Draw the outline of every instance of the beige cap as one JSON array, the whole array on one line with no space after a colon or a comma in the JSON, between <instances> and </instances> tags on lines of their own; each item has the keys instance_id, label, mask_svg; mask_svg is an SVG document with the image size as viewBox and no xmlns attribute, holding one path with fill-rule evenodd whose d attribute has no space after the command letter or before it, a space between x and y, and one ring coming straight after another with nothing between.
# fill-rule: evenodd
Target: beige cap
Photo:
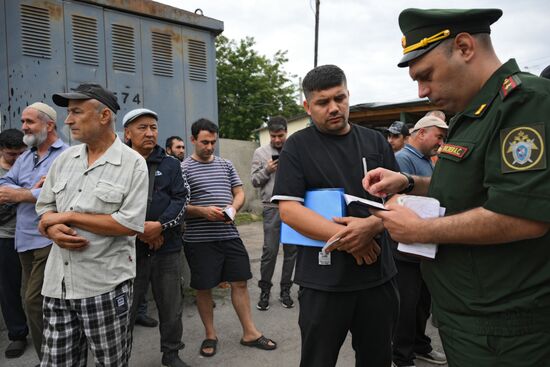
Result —
<instances>
[{"instance_id":1,"label":"beige cap","mask_svg":"<svg viewBox=\"0 0 550 367\"><path fill-rule=\"evenodd\" d=\"M434 126L437 127L444 129L448 129L446 122L434 116L426 116L422 118L416 123L411 131L411 133L419 130L422 128L426 128Z\"/></svg>"},{"instance_id":2,"label":"beige cap","mask_svg":"<svg viewBox=\"0 0 550 367\"><path fill-rule=\"evenodd\" d=\"M41 102L36 102L28 106L42 112L52 119L53 122L56 122L57 117L57 113L56 112L53 108L46 104Z\"/></svg>"}]
</instances>

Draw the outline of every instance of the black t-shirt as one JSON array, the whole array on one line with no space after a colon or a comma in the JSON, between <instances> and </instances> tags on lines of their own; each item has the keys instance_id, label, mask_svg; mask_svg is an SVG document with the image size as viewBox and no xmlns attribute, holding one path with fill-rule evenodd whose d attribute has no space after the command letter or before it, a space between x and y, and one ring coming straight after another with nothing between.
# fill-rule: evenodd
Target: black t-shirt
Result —
<instances>
[{"instance_id":1,"label":"black t-shirt","mask_svg":"<svg viewBox=\"0 0 550 367\"><path fill-rule=\"evenodd\" d=\"M390 146L379 132L352 124L350 132L341 136L321 133L315 126L311 126L292 135L286 142L280 156L273 195L304 198L306 190L326 188L344 188L345 193L372 200L380 200L369 195L362 187L363 170L362 157L366 158L368 170L383 167L393 170L399 170ZM380 240L381 254L373 265L357 265L353 256L343 251L332 251L331 256L331 266L320 266L318 255L321 248L313 247L299 246L296 265L295 282L304 287L327 291L351 291L371 288L386 282L397 273L389 245L389 237L385 231ZM348 207L348 216L367 217L371 213L352 207Z\"/></svg>"}]
</instances>

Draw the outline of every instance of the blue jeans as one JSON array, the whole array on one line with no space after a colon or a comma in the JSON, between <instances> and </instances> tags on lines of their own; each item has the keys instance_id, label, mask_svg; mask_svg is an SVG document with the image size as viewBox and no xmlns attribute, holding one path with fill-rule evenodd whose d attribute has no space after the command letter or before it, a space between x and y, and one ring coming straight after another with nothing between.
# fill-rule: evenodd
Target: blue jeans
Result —
<instances>
[{"instance_id":1,"label":"blue jeans","mask_svg":"<svg viewBox=\"0 0 550 367\"><path fill-rule=\"evenodd\" d=\"M0 304L4 320L8 330L8 338L13 341L26 339L29 332L26 317L23 309L21 295L21 285L22 269L18 254L15 249L14 238L0 238Z\"/></svg>"},{"instance_id":2,"label":"blue jeans","mask_svg":"<svg viewBox=\"0 0 550 367\"><path fill-rule=\"evenodd\" d=\"M181 251L156 255L149 255L137 252L136 273L136 277L134 281L134 290L131 317L131 327L133 328L139 307L145 297L149 283L151 284L153 296L158 310L161 351L163 353L180 350L185 346L182 341L183 327L182 322L183 300L183 295L182 262Z\"/></svg>"}]
</instances>

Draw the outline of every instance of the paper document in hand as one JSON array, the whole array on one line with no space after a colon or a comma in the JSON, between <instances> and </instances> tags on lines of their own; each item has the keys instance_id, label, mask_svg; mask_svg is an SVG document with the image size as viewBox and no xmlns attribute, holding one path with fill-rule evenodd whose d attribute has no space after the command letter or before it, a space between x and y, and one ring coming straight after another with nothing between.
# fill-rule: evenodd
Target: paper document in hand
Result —
<instances>
[{"instance_id":1,"label":"paper document in hand","mask_svg":"<svg viewBox=\"0 0 550 367\"><path fill-rule=\"evenodd\" d=\"M222 211L227 222L228 221L233 221L235 217L236 213L235 209L233 207L229 206L225 208Z\"/></svg>"},{"instance_id":2,"label":"paper document in hand","mask_svg":"<svg viewBox=\"0 0 550 367\"><path fill-rule=\"evenodd\" d=\"M445 208L441 208L438 200L433 198L410 195L404 195L397 198L397 203L406 207L412 210L422 218L434 218L443 216L445 212ZM409 254L431 259L435 258L437 251L437 244L423 244L419 243L409 244L398 243L398 251Z\"/></svg>"},{"instance_id":3,"label":"paper document in hand","mask_svg":"<svg viewBox=\"0 0 550 367\"><path fill-rule=\"evenodd\" d=\"M344 198L346 203L346 205L348 205L353 202L356 202L360 204L360 205L364 205L370 208L378 209L383 210L387 210L382 203L366 199L351 195L347 194L344 194Z\"/></svg>"}]
</instances>

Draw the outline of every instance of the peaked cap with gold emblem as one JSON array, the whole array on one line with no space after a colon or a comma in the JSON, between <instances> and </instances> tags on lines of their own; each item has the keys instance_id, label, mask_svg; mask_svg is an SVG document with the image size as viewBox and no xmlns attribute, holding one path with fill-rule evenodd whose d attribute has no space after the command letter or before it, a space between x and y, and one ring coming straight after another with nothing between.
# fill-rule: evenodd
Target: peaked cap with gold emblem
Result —
<instances>
[{"instance_id":1,"label":"peaked cap with gold emblem","mask_svg":"<svg viewBox=\"0 0 550 367\"><path fill-rule=\"evenodd\" d=\"M452 38L458 34L464 32L472 34L483 33L490 33L490 25L497 21L502 15L502 10L498 9L424 9L410 8L402 11L399 16L399 25L401 30L404 35L402 39L403 53L404 54L397 67L407 67L409 62L421 56L434 48L444 40Z\"/></svg>"}]
</instances>

